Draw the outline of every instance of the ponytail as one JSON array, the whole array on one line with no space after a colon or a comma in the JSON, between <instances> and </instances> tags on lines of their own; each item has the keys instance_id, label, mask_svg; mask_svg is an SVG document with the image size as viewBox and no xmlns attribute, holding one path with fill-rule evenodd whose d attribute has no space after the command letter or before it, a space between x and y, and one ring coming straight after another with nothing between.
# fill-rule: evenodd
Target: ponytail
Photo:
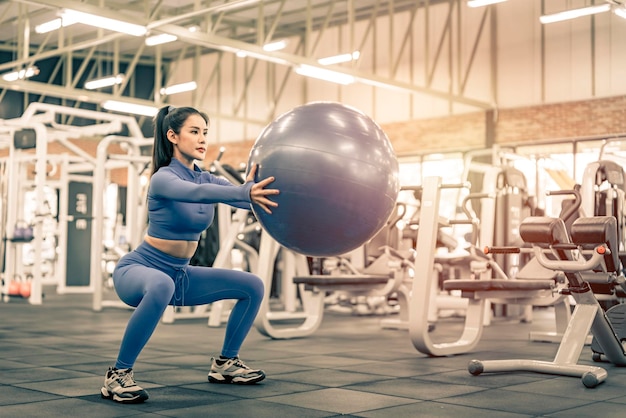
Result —
<instances>
[{"instance_id":1,"label":"ponytail","mask_svg":"<svg viewBox=\"0 0 626 418\"><path fill-rule=\"evenodd\" d=\"M173 145L167 137L167 133L170 129L178 135L181 129L188 117L192 114L198 114L209 124L209 118L205 113L201 112L194 108L190 107L184 107L176 108L172 106L163 106L154 118L154 143L152 161L152 174L156 173L161 167L169 165L173 155Z\"/></svg>"}]
</instances>

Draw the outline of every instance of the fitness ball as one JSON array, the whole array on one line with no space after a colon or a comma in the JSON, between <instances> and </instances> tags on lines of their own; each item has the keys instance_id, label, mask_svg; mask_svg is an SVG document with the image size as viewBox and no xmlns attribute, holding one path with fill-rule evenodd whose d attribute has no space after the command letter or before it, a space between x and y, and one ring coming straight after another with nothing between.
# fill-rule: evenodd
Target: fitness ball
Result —
<instances>
[{"instance_id":1,"label":"fitness ball","mask_svg":"<svg viewBox=\"0 0 626 418\"><path fill-rule=\"evenodd\" d=\"M283 114L265 127L256 140L249 155L248 167L257 163L257 180L274 176L276 181L268 187L279 189L281 194L272 197L279 205L268 214L256 204L252 205L253 212L267 233L283 246L304 255L320 257L344 254L362 245L374 236L385 225L395 206L399 190L398 163L390 141L377 123L357 109L334 102L314 102L294 108Z\"/></svg>"}]
</instances>

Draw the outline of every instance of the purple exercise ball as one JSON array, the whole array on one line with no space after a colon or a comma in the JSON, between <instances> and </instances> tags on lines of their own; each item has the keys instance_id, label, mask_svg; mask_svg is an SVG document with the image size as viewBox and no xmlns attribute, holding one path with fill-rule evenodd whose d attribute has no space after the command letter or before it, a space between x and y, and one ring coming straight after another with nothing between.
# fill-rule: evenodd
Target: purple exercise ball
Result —
<instances>
[{"instance_id":1,"label":"purple exercise ball","mask_svg":"<svg viewBox=\"0 0 626 418\"><path fill-rule=\"evenodd\" d=\"M395 206L399 190L398 161L388 137L374 120L357 109L336 102L313 102L293 109L279 116L262 131L251 149L248 167L257 163L257 180L273 176L277 179L268 187L279 189L281 194L270 197L280 205L269 214L257 205L252 206L253 212L267 233L284 247L307 256L323 257L340 255L355 249L367 242L385 225Z\"/></svg>"}]
</instances>

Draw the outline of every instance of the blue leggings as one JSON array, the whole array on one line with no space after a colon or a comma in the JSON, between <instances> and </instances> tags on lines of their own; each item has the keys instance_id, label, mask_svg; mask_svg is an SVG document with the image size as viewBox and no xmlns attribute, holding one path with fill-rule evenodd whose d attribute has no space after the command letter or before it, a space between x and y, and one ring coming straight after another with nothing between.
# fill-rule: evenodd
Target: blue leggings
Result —
<instances>
[{"instance_id":1,"label":"blue leggings","mask_svg":"<svg viewBox=\"0 0 626 418\"><path fill-rule=\"evenodd\" d=\"M136 308L129 321L123 338L115 367L121 369L133 367L137 358L156 328L164 311L168 305L181 306L203 305L226 299L237 299L227 324L221 355L228 357L236 356L256 317L264 294L264 286L262 280L254 274L235 270L194 266L189 266L189 259L173 257L143 242L140 246L120 259L113 274L113 279L116 291L121 300L127 304Z\"/></svg>"}]
</instances>

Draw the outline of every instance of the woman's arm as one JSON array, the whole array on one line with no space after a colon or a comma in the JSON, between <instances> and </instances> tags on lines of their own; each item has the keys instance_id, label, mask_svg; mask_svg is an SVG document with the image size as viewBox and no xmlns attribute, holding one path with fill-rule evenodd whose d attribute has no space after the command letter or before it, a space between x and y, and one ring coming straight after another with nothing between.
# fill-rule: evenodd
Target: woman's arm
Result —
<instances>
[{"instance_id":1,"label":"woman's arm","mask_svg":"<svg viewBox=\"0 0 626 418\"><path fill-rule=\"evenodd\" d=\"M224 203L239 207L239 205L250 204L250 191L254 183L250 182L244 184L240 186L235 186L226 180L215 177L219 181L215 183L204 183L198 184L181 179L169 170L160 170L153 175L150 181L150 193L154 198L167 199L184 202L201 203Z\"/></svg>"}]
</instances>

